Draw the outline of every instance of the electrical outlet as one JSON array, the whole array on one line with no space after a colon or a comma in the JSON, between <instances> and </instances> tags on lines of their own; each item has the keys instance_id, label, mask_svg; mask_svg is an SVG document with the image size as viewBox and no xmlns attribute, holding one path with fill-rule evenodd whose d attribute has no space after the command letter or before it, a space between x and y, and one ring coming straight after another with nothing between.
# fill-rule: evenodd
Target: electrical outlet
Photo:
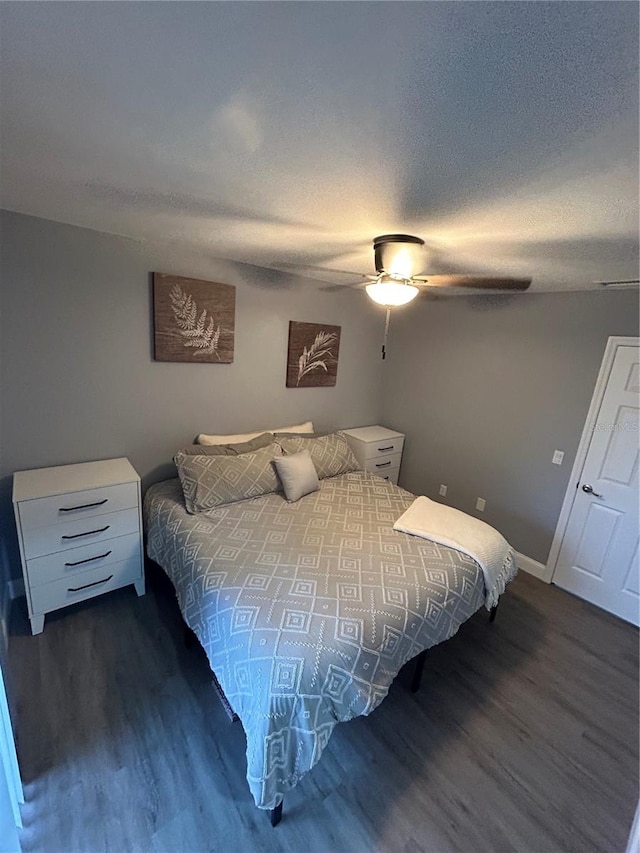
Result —
<instances>
[{"instance_id":1,"label":"electrical outlet","mask_svg":"<svg viewBox=\"0 0 640 853\"><path fill-rule=\"evenodd\" d=\"M552 463L556 465L561 465L563 461L564 456L564 452L559 450L555 450L552 459Z\"/></svg>"},{"instance_id":2,"label":"electrical outlet","mask_svg":"<svg viewBox=\"0 0 640 853\"><path fill-rule=\"evenodd\" d=\"M482 512L485 510L486 502L485 498L478 497L476 503L476 509Z\"/></svg>"},{"instance_id":3,"label":"electrical outlet","mask_svg":"<svg viewBox=\"0 0 640 853\"><path fill-rule=\"evenodd\" d=\"M446 496L447 494L447 485L443 484L441 484L439 488L439 495L442 496Z\"/></svg>"}]
</instances>

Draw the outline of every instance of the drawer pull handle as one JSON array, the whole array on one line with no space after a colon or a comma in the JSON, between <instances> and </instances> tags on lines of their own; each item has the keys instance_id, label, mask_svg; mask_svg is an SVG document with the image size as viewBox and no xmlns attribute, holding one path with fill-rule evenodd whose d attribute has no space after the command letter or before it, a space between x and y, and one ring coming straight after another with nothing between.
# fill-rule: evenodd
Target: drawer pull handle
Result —
<instances>
[{"instance_id":1,"label":"drawer pull handle","mask_svg":"<svg viewBox=\"0 0 640 853\"><path fill-rule=\"evenodd\" d=\"M98 506L105 504L108 500L108 498L103 499L103 500L96 502L78 506L63 508L59 508L59 512L70 512Z\"/></svg>"},{"instance_id":2,"label":"drawer pull handle","mask_svg":"<svg viewBox=\"0 0 640 853\"><path fill-rule=\"evenodd\" d=\"M74 562L69 562L65 563L65 566L72 567L104 558L110 555L113 552L110 550L103 554L93 557L81 560Z\"/></svg>"},{"instance_id":3,"label":"drawer pull handle","mask_svg":"<svg viewBox=\"0 0 640 853\"><path fill-rule=\"evenodd\" d=\"M383 467L387 467L391 465L391 460L388 461L384 463L376 463L376 467L379 468Z\"/></svg>"},{"instance_id":4,"label":"drawer pull handle","mask_svg":"<svg viewBox=\"0 0 640 853\"><path fill-rule=\"evenodd\" d=\"M112 579L114 575L111 575L106 578L101 580L84 585L77 588L68 588L67 592L75 592L79 591L98 585L105 583Z\"/></svg>"},{"instance_id":5,"label":"drawer pull handle","mask_svg":"<svg viewBox=\"0 0 640 853\"><path fill-rule=\"evenodd\" d=\"M378 450L380 452L386 452L390 451L394 449L394 446L392 445L388 447L379 447Z\"/></svg>"},{"instance_id":6,"label":"drawer pull handle","mask_svg":"<svg viewBox=\"0 0 640 853\"><path fill-rule=\"evenodd\" d=\"M74 539L90 535L104 532L109 529L110 525L105 526L105 527L85 532L72 535L64 535L60 538L68 540Z\"/></svg>"}]
</instances>

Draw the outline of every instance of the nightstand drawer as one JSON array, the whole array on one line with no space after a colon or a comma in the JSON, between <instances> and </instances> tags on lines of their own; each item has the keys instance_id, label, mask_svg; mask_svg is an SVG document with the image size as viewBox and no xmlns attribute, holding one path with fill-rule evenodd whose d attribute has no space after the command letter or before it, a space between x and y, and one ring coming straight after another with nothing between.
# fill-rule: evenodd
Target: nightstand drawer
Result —
<instances>
[{"instance_id":1,"label":"nightstand drawer","mask_svg":"<svg viewBox=\"0 0 640 853\"><path fill-rule=\"evenodd\" d=\"M25 556L27 560L49 554L71 550L86 544L94 544L131 533L139 533L139 517L137 507L103 515L98 518L83 518L72 521L64 521L48 527L42 527L32 530L24 542Z\"/></svg>"},{"instance_id":2,"label":"nightstand drawer","mask_svg":"<svg viewBox=\"0 0 640 853\"><path fill-rule=\"evenodd\" d=\"M404 437L399 437L392 439L384 439L379 441L362 443L362 452L366 460L379 456L387 456L391 454L401 454L403 449Z\"/></svg>"},{"instance_id":3,"label":"nightstand drawer","mask_svg":"<svg viewBox=\"0 0 640 853\"><path fill-rule=\"evenodd\" d=\"M140 538L138 532L93 543L33 559L27 561L27 572L31 588L77 575L95 568L99 569L140 555Z\"/></svg>"},{"instance_id":4,"label":"nightstand drawer","mask_svg":"<svg viewBox=\"0 0 640 853\"><path fill-rule=\"evenodd\" d=\"M401 453L391 455L377 456L366 460L365 465L365 470L372 473L379 474L386 474L388 469L389 470L400 467L401 459Z\"/></svg>"},{"instance_id":5,"label":"nightstand drawer","mask_svg":"<svg viewBox=\"0 0 640 853\"><path fill-rule=\"evenodd\" d=\"M396 485L398 484L399 474L399 466L388 469L383 472L376 472L375 475Z\"/></svg>"},{"instance_id":6,"label":"nightstand drawer","mask_svg":"<svg viewBox=\"0 0 640 853\"><path fill-rule=\"evenodd\" d=\"M54 496L22 501L19 504L20 523L24 532L80 518L87 518L124 509L138 507L138 487L135 482L60 494Z\"/></svg>"},{"instance_id":7,"label":"nightstand drawer","mask_svg":"<svg viewBox=\"0 0 640 853\"><path fill-rule=\"evenodd\" d=\"M95 596L131 583L141 578L141 562L139 556L90 571L86 571L71 578L56 581L30 589L32 609L35 614L42 614Z\"/></svg>"}]
</instances>

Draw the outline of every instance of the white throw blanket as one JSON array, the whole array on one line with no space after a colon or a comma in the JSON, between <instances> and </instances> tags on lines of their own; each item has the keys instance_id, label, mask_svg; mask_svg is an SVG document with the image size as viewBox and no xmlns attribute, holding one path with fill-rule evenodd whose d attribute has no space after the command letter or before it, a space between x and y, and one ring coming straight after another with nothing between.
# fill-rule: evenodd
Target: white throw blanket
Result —
<instances>
[{"instance_id":1,"label":"white throw blanket","mask_svg":"<svg viewBox=\"0 0 640 853\"><path fill-rule=\"evenodd\" d=\"M500 533L488 524L451 507L435 502L424 496L419 496L392 526L395 530L421 537L452 548L468 555L479 564L483 572L485 584L485 605L489 610L496 605L507 584L517 573L513 549Z\"/></svg>"}]
</instances>

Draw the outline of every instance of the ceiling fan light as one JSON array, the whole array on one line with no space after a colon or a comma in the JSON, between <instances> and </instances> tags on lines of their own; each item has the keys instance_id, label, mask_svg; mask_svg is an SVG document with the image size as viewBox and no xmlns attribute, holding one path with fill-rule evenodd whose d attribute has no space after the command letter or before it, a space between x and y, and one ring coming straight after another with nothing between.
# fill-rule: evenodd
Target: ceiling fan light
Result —
<instances>
[{"instance_id":1,"label":"ceiling fan light","mask_svg":"<svg viewBox=\"0 0 640 853\"><path fill-rule=\"evenodd\" d=\"M389 278L383 278L366 286L366 293L374 302L387 307L393 307L406 304L413 300L419 293L419 288L409 284Z\"/></svg>"}]
</instances>

